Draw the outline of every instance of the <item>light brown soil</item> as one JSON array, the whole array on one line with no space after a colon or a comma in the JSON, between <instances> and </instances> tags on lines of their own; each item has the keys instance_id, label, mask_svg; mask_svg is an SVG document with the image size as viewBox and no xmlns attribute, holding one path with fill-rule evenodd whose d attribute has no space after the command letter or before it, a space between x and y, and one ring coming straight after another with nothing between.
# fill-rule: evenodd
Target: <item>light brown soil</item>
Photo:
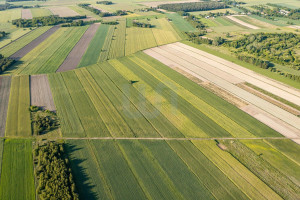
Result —
<instances>
[{"instance_id":1,"label":"light brown soil","mask_svg":"<svg viewBox=\"0 0 300 200\"><path fill-rule=\"evenodd\" d=\"M251 29L260 29L260 28L251 24L249 24L245 22L234 17L235 16L236 16L238 15L234 15L232 16L228 16L226 17L233 21L242 25L243 26L247 27Z\"/></svg>"},{"instance_id":2,"label":"light brown soil","mask_svg":"<svg viewBox=\"0 0 300 200\"><path fill-rule=\"evenodd\" d=\"M75 46L64 61L57 71L57 72L61 72L70 70L75 69L78 65L82 57L86 51L91 41L100 25L100 24L96 23L98 24L92 24L87 30L76 45Z\"/></svg>"},{"instance_id":3,"label":"light brown soil","mask_svg":"<svg viewBox=\"0 0 300 200\"><path fill-rule=\"evenodd\" d=\"M199 55L198 54L194 55L198 50L190 46L182 49L181 54L176 55L167 49L165 49L158 47L146 50L144 52L149 55L155 58L161 62L173 68L175 66L197 78L201 79L205 79L212 83L223 90L243 100L249 104L251 104L269 113L272 117L276 118L280 121L284 122L290 126L300 130L300 118L265 100L247 91L240 88L233 83L229 80L225 80L225 78L218 73L213 73L210 69L212 65L220 70L225 70L226 72L233 69L221 63L214 61L218 59L209 59L206 57ZM185 47L186 45L179 43L177 49L181 45ZM165 45L168 46L176 46L177 42L176 45ZM240 75L236 77L241 78ZM271 87L273 85L268 85Z\"/></svg>"},{"instance_id":4,"label":"light brown soil","mask_svg":"<svg viewBox=\"0 0 300 200\"><path fill-rule=\"evenodd\" d=\"M55 111L56 110L52 95L52 94L48 80L47 75L34 75L30 76L30 89L31 101L31 105L43 107L43 108L51 111Z\"/></svg>"},{"instance_id":5,"label":"light brown soil","mask_svg":"<svg viewBox=\"0 0 300 200\"><path fill-rule=\"evenodd\" d=\"M22 16L22 19L32 19L32 17L33 19L32 14L30 9L22 9L22 14L21 12Z\"/></svg>"},{"instance_id":6,"label":"light brown soil","mask_svg":"<svg viewBox=\"0 0 300 200\"><path fill-rule=\"evenodd\" d=\"M6 121L7 115L7 111L9 99L10 93L11 77L9 76L0 76L0 137L3 137L5 134Z\"/></svg>"},{"instance_id":7,"label":"light brown soil","mask_svg":"<svg viewBox=\"0 0 300 200\"><path fill-rule=\"evenodd\" d=\"M243 89L263 99L271 103L272 103L277 106L295 115L300 115L300 111L297 110L297 109L290 107L290 106L283 103L275 99L260 92L248 86L243 83L238 84L236 85Z\"/></svg>"},{"instance_id":8,"label":"light brown soil","mask_svg":"<svg viewBox=\"0 0 300 200\"><path fill-rule=\"evenodd\" d=\"M79 14L73 10L67 7L51 7L47 8L54 14L52 15L58 15L60 17L65 17L78 16Z\"/></svg>"}]
</instances>

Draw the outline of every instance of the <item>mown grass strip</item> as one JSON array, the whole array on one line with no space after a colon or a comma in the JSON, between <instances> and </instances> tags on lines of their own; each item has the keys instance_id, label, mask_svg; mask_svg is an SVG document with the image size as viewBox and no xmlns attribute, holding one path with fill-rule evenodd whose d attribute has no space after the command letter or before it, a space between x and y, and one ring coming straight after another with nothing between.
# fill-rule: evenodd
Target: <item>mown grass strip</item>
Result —
<instances>
[{"instance_id":1,"label":"mown grass strip","mask_svg":"<svg viewBox=\"0 0 300 200\"><path fill-rule=\"evenodd\" d=\"M62 133L64 137L82 137L86 136L80 120L79 118L76 110L69 93L66 87L63 79L60 73L56 74L49 74L48 77L55 105L56 105L57 111L58 116L60 121Z\"/></svg>"},{"instance_id":2,"label":"mown grass strip","mask_svg":"<svg viewBox=\"0 0 300 200\"><path fill-rule=\"evenodd\" d=\"M29 80L29 76L17 76L12 78L10 98L8 106L8 109L5 136L30 136L32 135L31 128L31 122L29 109L30 105L30 97Z\"/></svg>"},{"instance_id":3,"label":"mown grass strip","mask_svg":"<svg viewBox=\"0 0 300 200\"><path fill-rule=\"evenodd\" d=\"M98 60L102 49L105 42L106 36L109 30L110 27L111 26L102 24L98 29L93 39L92 39L88 48L81 60L78 66L77 66L78 68L88 66L94 64L96 64Z\"/></svg>"},{"instance_id":4,"label":"mown grass strip","mask_svg":"<svg viewBox=\"0 0 300 200\"><path fill-rule=\"evenodd\" d=\"M32 140L22 140L6 139L4 145L3 159L2 166L2 171L0 185L0 199L7 199L30 200L35 200L35 189L33 171L32 148Z\"/></svg>"},{"instance_id":5,"label":"mown grass strip","mask_svg":"<svg viewBox=\"0 0 300 200\"><path fill-rule=\"evenodd\" d=\"M62 76L64 80L66 87L67 88L77 113L85 132L87 136L91 137L107 135L108 131L104 123L100 117L94 106L74 72L75 71L70 71L68 72L62 73Z\"/></svg>"}]
</instances>

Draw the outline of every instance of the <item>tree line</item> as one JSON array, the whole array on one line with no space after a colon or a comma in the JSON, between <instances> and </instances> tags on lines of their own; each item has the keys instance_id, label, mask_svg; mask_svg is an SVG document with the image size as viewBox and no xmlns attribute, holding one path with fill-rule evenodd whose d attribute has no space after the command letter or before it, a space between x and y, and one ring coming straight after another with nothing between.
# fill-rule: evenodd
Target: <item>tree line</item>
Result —
<instances>
[{"instance_id":1,"label":"tree line","mask_svg":"<svg viewBox=\"0 0 300 200\"><path fill-rule=\"evenodd\" d=\"M218 2L192 2L190 3L178 3L164 4L157 6L161 9L165 9L166 10L175 12L180 11L189 12L196 11L200 11L213 10L218 9L227 8L226 4Z\"/></svg>"},{"instance_id":2,"label":"tree line","mask_svg":"<svg viewBox=\"0 0 300 200\"><path fill-rule=\"evenodd\" d=\"M133 21L133 27L138 27L147 28L151 28L154 26L149 23L143 23L141 22Z\"/></svg>"},{"instance_id":3,"label":"tree line","mask_svg":"<svg viewBox=\"0 0 300 200\"><path fill-rule=\"evenodd\" d=\"M37 179L37 186L36 190L39 199L43 200L54 199L58 199L79 200L79 197L76 191L76 187L74 181L68 158L65 155L63 144L52 141L44 144L37 143L33 151L35 171L34 172Z\"/></svg>"},{"instance_id":4,"label":"tree line","mask_svg":"<svg viewBox=\"0 0 300 200\"><path fill-rule=\"evenodd\" d=\"M8 58L4 57L1 53L0 55L0 74L1 74L5 71L11 66L15 63L15 60Z\"/></svg>"},{"instance_id":5,"label":"tree line","mask_svg":"<svg viewBox=\"0 0 300 200\"><path fill-rule=\"evenodd\" d=\"M126 11L118 10L117 11L113 13L103 12L95 8L89 6L92 4L85 3L83 4L78 4L78 6L79 6L96 14L97 15L99 15L101 17L116 16L120 16L127 15L127 12Z\"/></svg>"},{"instance_id":6,"label":"tree line","mask_svg":"<svg viewBox=\"0 0 300 200\"><path fill-rule=\"evenodd\" d=\"M114 3L111 1L97 1L96 4L99 4L110 5Z\"/></svg>"},{"instance_id":7,"label":"tree line","mask_svg":"<svg viewBox=\"0 0 300 200\"><path fill-rule=\"evenodd\" d=\"M12 24L17 26L18 27L30 27L47 26L51 26L63 23L71 23L74 21L72 20L82 19L86 18L86 16L82 16L64 17L59 17L55 15L51 16L39 17L35 17L32 19L17 19L12 21Z\"/></svg>"},{"instance_id":8,"label":"tree line","mask_svg":"<svg viewBox=\"0 0 300 200\"><path fill-rule=\"evenodd\" d=\"M297 70L300 70L300 58L297 53L300 49L300 35L295 34L291 33L257 33L253 34L245 35L240 39L233 41L229 41L225 43L225 46L234 48L236 52L244 52L253 55L258 58L262 58L284 65L288 65Z\"/></svg>"}]
</instances>

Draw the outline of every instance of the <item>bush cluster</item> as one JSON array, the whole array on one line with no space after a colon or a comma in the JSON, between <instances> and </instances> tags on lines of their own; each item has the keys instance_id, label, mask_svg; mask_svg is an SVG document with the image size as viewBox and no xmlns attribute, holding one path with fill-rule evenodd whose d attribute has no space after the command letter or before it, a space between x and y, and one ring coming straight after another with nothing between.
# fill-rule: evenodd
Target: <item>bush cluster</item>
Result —
<instances>
[{"instance_id":1,"label":"bush cluster","mask_svg":"<svg viewBox=\"0 0 300 200\"><path fill-rule=\"evenodd\" d=\"M134 21L133 22L133 26L136 27L148 28L152 28L153 26L151 24L145 23Z\"/></svg>"},{"instance_id":2,"label":"bush cluster","mask_svg":"<svg viewBox=\"0 0 300 200\"><path fill-rule=\"evenodd\" d=\"M95 3L99 4L110 5L114 3L111 1L98 1Z\"/></svg>"},{"instance_id":3,"label":"bush cluster","mask_svg":"<svg viewBox=\"0 0 300 200\"><path fill-rule=\"evenodd\" d=\"M226 5L226 4L218 2L193 2L189 3L178 3L164 4L157 6L161 9L163 9L175 12L180 11L188 12L197 11L202 11L220 9L228 7Z\"/></svg>"},{"instance_id":4,"label":"bush cluster","mask_svg":"<svg viewBox=\"0 0 300 200\"><path fill-rule=\"evenodd\" d=\"M79 199L71 171L68 159L64 155L64 150L63 145L56 142L48 142L40 146L41 145L36 145L33 151L34 156L35 170L35 174L37 178L38 185L37 186L37 192L39 199L43 200L54 199L60 199L77 200Z\"/></svg>"},{"instance_id":5,"label":"bush cluster","mask_svg":"<svg viewBox=\"0 0 300 200\"><path fill-rule=\"evenodd\" d=\"M54 16L36 17L32 19L17 19L12 21L12 24L17 26L18 27L30 27L47 26L51 26L63 23L72 23L74 19L75 20L82 19L86 18L86 16L82 16L64 17L59 17L55 15Z\"/></svg>"},{"instance_id":6,"label":"bush cluster","mask_svg":"<svg viewBox=\"0 0 300 200\"><path fill-rule=\"evenodd\" d=\"M9 58L5 58L1 53L0 56L0 74L1 74L12 65L15 63L15 60Z\"/></svg>"},{"instance_id":7,"label":"bush cluster","mask_svg":"<svg viewBox=\"0 0 300 200\"><path fill-rule=\"evenodd\" d=\"M237 55L237 57L238 59L254 65L259 66L259 67L264 69L268 69L268 68L273 66L269 61L261 60L261 59L250 56L241 55Z\"/></svg>"}]
</instances>

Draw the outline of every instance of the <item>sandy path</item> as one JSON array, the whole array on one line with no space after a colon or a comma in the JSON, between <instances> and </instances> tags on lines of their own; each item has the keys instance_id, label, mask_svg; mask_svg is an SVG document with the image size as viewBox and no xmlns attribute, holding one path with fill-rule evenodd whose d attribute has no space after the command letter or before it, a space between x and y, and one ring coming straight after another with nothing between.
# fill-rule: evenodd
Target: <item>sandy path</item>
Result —
<instances>
[{"instance_id":1,"label":"sandy path","mask_svg":"<svg viewBox=\"0 0 300 200\"><path fill-rule=\"evenodd\" d=\"M58 26L54 26L38 37L21 49L9 57L15 59L15 60L19 60L20 59L36 47L42 42L49 37L56 31L61 27Z\"/></svg>"},{"instance_id":2,"label":"sandy path","mask_svg":"<svg viewBox=\"0 0 300 200\"><path fill-rule=\"evenodd\" d=\"M2 137L5 135L5 131L7 114L8 105L10 93L11 79L11 77L9 76L0 76L0 137Z\"/></svg>"},{"instance_id":3,"label":"sandy path","mask_svg":"<svg viewBox=\"0 0 300 200\"><path fill-rule=\"evenodd\" d=\"M33 17L30 9L22 9L22 14L21 12L22 19L32 19Z\"/></svg>"},{"instance_id":4,"label":"sandy path","mask_svg":"<svg viewBox=\"0 0 300 200\"><path fill-rule=\"evenodd\" d=\"M57 72L61 72L70 70L75 69L78 65L82 57L86 51L89 45L90 41L91 41L100 25L101 24L95 23L97 24L92 24L86 31L79 41L74 47L62 64L57 71Z\"/></svg>"},{"instance_id":5,"label":"sandy path","mask_svg":"<svg viewBox=\"0 0 300 200\"><path fill-rule=\"evenodd\" d=\"M260 29L260 28L251 24L249 24L245 22L234 17L235 16L239 16L237 15L231 15L233 16L228 16L226 17L233 21L242 25L251 29ZM242 14L241 16L243 16Z\"/></svg>"},{"instance_id":6,"label":"sandy path","mask_svg":"<svg viewBox=\"0 0 300 200\"><path fill-rule=\"evenodd\" d=\"M64 17L77 16L81 14L79 14L73 10L67 7L50 7L48 8L53 14L54 15L58 15L60 17Z\"/></svg>"},{"instance_id":7,"label":"sandy path","mask_svg":"<svg viewBox=\"0 0 300 200\"><path fill-rule=\"evenodd\" d=\"M196 61L191 57L188 59L182 57L184 56L179 57L160 48L156 47L156 48L149 49L144 51L146 53L157 59L168 66L172 61L172 65L178 67L196 77L204 77L211 82L215 84L219 87L236 96L249 103L250 104L254 105L281 120L300 130L300 119L294 115L256 96L219 77L212 73L205 70L210 66L207 64L201 63L201 61Z\"/></svg>"},{"instance_id":8,"label":"sandy path","mask_svg":"<svg viewBox=\"0 0 300 200\"><path fill-rule=\"evenodd\" d=\"M43 107L44 108L51 111L55 111L56 110L52 95L47 75L34 75L30 76L30 89L31 101L31 105Z\"/></svg>"},{"instance_id":9,"label":"sandy path","mask_svg":"<svg viewBox=\"0 0 300 200\"><path fill-rule=\"evenodd\" d=\"M268 78L255 72L236 64L221 58L200 50L184 44L178 42L170 45L178 50L174 45L188 50L195 58L201 57L201 59L208 58L210 63L215 63L215 66L221 66L220 70L221 69L248 82L269 92L282 97L283 98L296 104L299 103L300 94L300 90L284 84L275 80ZM294 102L292 101L297 100Z\"/></svg>"}]
</instances>

